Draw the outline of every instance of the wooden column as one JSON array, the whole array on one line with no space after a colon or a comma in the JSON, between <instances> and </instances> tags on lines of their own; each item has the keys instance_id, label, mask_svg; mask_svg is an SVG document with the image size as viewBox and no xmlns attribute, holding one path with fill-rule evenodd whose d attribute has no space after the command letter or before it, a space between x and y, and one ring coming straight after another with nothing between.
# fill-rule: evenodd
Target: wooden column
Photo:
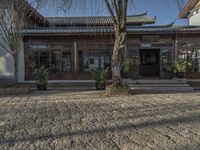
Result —
<instances>
[{"instance_id":1,"label":"wooden column","mask_svg":"<svg viewBox=\"0 0 200 150\"><path fill-rule=\"evenodd\" d=\"M127 44L128 46L127 42L128 44L127 39L127 35L126 38L124 53L124 58L125 60L128 56L127 53L128 55Z\"/></svg>"},{"instance_id":2,"label":"wooden column","mask_svg":"<svg viewBox=\"0 0 200 150\"><path fill-rule=\"evenodd\" d=\"M172 58L176 61L178 58L178 43L177 34L175 38L174 52L174 58Z\"/></svg>"},{"instance_id":3,"label":"wooden column","mask_svg":"<svg viewBox=\"0 0 200 150\"><path fill-rule=\"evenodd\" d=\"M77 44L77 40L75 37L73 43L74 44L73 49L74 47L73 52L73 59L74 63L73 61L74 66L73 64L74 68L73 67L74 71L74 73L73 71L74 75L73 79L77 79L78 75L78 53Z\"/></svg>"}]
</instances>

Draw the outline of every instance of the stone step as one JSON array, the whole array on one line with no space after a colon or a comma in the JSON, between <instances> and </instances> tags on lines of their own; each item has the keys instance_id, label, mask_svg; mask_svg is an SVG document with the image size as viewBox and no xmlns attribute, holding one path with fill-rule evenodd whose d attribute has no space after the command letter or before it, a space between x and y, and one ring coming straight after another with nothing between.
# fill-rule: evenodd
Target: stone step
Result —
<instances>
[{"instance_id":1,"label":"stone step","mask_svg":"<svg viewBox=\"0 0 200 150\"><path fill-rule=\"evenodd\" d=\"M67 82L59 83L61 82L53 83L51 82L47 84L49 85L47 86L52 87L94 87L95 86L95 82Z\"/></svg>"},{"instance_id":2,"label":"stone step","mask_svg":"<svg viewBox=\"0 0 200 150\"><path fill-rule=\"evenodd\" d=\"M135 80L127 79L123 79L123 84L186 84L187 82L188 81L184 79L180 79L168 80Z\"/></svg>"},{"instance_id":3,"label":"stone step","mask_svg":"<svg viewBox=\"0 0 200 150\"><path fill-rule=\"evenodd\" d=\"M85 88L94 88L95 86L95 81L89 80L79 80L75 81L71 80L72 81L49 81L48 83L48 87L51 88L69 88L71 89L76 88L74 89L82 88L80 89ZM25 85L29 86L33 88L36 88L36 83L34 82L35 83L31 82L27 82L25 83L21 83L21 85ZM109 81L105 84L109 85L112 83Z\"/></svg>"},{"instance_id":4,"label":"stone step","mask_svg":"<svg viewBox=\"0 0 200 150\"><path fill-rule=\"evenodd\" d=\"M151 84L147 83L149 84L128 84L129 87L190 87L190 85L188 84L179 84L181 83L175 84Z\"/></svg>"},{"instance_id":5,"label":"stone step","mask_svg":"<svg viewBox=\"0 0 200 150\"><path fill-rule=\"evenodd\" d=\"M94 87L49 87L48 85L47 91L55 91L53 92L58 91L69 91L70 93L70 91L74 92L79 91L89 91L87 90L92 91L97 89ZM35 87L30 88L34 91L37 91L37 88Z\"/></svg>"},{"instance_id":6,"label":"stone step","mask_svg":"<svg viewBox=\"0 0 200 150\"><path fill-rule=\"evenodd\" d=\"M129 89L130 93L134 94L141 93L139 94L143 93L141 94L152 93L180 93L185 92L183 93L188 92L192 92L195 90L191 87L130 87Z\"/></svg>"}]
</instances>

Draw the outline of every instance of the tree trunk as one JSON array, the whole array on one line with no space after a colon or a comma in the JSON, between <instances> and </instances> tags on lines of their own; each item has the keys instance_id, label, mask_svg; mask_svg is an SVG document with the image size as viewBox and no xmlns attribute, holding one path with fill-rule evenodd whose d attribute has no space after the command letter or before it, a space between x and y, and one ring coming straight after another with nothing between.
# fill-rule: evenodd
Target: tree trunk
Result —
<instances>
[{"instance_id":1,"label":"tree trunk","mask_svg":"<svg viewBox=\"0 0 200 150\"><path fill-rule=\"evenodd\" d=\"M117 87L121 86L121 55L120 55L123 51L125 47L125 43L126 33L124 32L116 32L115 37L115 41L113 50L111 68L112 66L112 75L113 85L112 83L113 87L119 88Z\"/></svg>"},{"instance_id":2,"label":"tree trunk","mask_svg":"<svg viewBox=\"0 0 200 150\"><path fill-rule=\"evenodd\" d=\"M12 58L14 58L14 79L16 85L18 82L18 55L16 55Z\"/></svg>"}]
</instances>

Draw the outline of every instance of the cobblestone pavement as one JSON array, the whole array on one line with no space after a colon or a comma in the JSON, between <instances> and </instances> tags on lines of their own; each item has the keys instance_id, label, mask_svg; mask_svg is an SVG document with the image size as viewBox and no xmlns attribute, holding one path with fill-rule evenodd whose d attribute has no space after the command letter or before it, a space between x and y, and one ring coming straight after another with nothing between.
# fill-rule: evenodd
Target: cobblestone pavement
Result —
<instances>
[{"instance_id":1,"label":"cobblestone pavement","mask_svg":"<svg viewBox=\"0 0 200 150\"><path fill-rule=\"evenodd\" d=\"M33 93L32 95L16 96L10 96L0 97L0 150L9 149L32 150L36 149L47 150L54 149L61 150L74 149L78 150L83 149L100 149L105 150L110 149L114 150L123 149L121 150L131 149L135 150L140 149L148 150L154 149L163 150L161 149L172 150L176 149L179 150L200 150L200 93L178 94L137 95L131 96L106 97L100 92L90 91L92 92L54 92L50 91L42 93Z\"/></svg>"}]
</instances>

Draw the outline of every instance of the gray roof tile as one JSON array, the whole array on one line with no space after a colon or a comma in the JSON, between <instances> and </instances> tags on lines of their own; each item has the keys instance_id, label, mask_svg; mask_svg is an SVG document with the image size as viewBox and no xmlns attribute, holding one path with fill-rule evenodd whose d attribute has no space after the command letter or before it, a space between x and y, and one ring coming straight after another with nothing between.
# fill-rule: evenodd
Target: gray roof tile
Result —
<instances>
[{"instance_id":1,"label":"gray roof tile","mask_svg":"<svg viewBox=\"0 0 200 150\"><path fill-rule=\"evenodd\" d=\"M50 27L34 28L24 29L23 31L25 35L38 34L94 34L109 33L113 33L114 31L112 27L110 26L96 26L92 27L90 26L88 27ZM130 33L134 34L156 33L171 33L190 32L196 32L200 33L200 26L174 26L170 27L154 26L147 26L137 27L131 26L133 27L128 26L127 28L127 32Z\"/></svg>"},{"instance_id":2,"label":"gray roof tile","mask_svg":"<svg viewBox=\"0 0 200 150\"><path fill-rule=\"evenodd\" d=\"M46 18L49 22L58 26L61 25L94 25L109 25L113 23L111 17L107 16L90 16L88 17L46 17ZM144 14L128 16L127 19L127 24L151 24L155 23L155 18L147 17L145 12Z\"/></svg>"}]
</instances>

